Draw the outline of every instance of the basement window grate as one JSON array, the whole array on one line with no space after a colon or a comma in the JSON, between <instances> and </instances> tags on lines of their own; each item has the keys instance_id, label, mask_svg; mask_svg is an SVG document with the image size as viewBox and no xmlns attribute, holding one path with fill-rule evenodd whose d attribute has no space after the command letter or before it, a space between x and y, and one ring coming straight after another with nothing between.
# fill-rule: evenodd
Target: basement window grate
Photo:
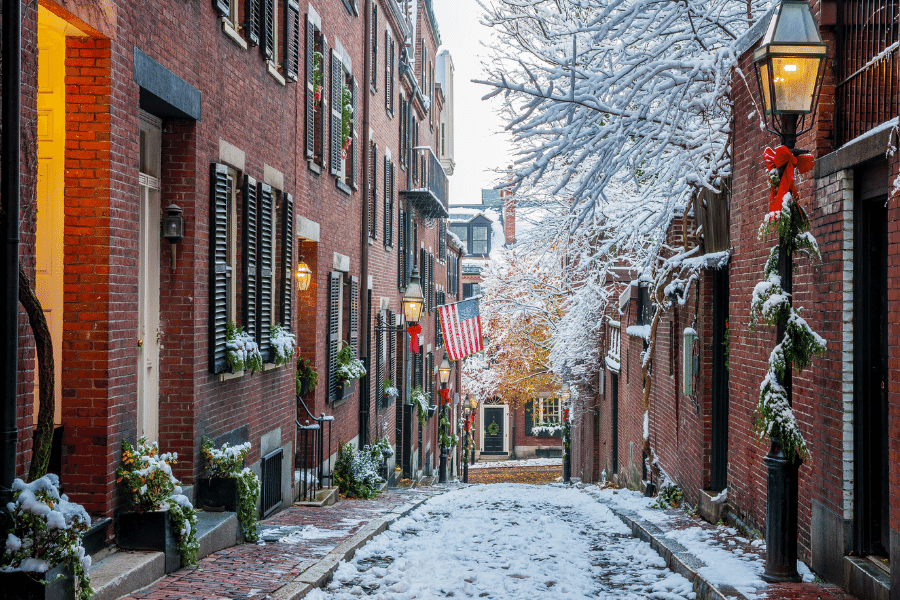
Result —
<instances>
[{"instance_id":1,"label":"basement window grate","mask_svg":"<svg viewBox=\"0 0 900 600\"><path fill-rule=\"evenodd\" d=\"M261 488L261 495L260 518L265 518L274 512L282 502L282 494L281 477L283 454L283 449L279 449L263 457L261 461L261 471L262 475Z\"/></svg>"}]
</instances>

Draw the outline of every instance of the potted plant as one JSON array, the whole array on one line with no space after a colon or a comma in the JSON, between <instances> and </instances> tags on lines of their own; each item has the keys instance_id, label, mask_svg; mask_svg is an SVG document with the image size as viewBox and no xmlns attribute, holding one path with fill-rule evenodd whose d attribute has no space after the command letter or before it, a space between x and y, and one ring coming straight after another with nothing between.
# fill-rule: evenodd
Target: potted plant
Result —
<instances>
[{"instance_id":1,"label":"potted plant","mask_svg":"<svg viewBox=\"0 0 900 600\"><path fill-rule=\"evenodd\" d=\"M84 508L68 501L67 496L59 494L59 478L54 474L48 474L28 484L17 478L13 484L13 502L9 504L13 526L7 531L5 548L0 557L0 578L6 590L15 590L16 597L70 600L77 595L80 600L89 600L94 593L87 572L91 564L91 558L82 545L83 536L90 526L90 518Z\"/></svg>"},{"instance_id":2,"label":"potted plant","mask_svg":"<svg viewBox=\"0 0 900 600\"><path fill-rule=\"evenodd\" d=\"M229 321L226 325L226 362L230 372L235 373L246 370L251 374L262 370L262 358L256 343L250 335L245 333L241 327L236 327L234 323Z\"/></svg>"},{"instance_id":3,"label":"potted plant","mask_svg":"<svg viewBox=\"0 0 900 600\"><path fill-rule=\"evenodd\" d=\"M393 384L391 379L388 378L382 381L381 407L384 408L388 407L399 395L399 391Z\"/></svg>"},{"instance_id":4,"label":"potted plant","mask_svg":"<svg viewBox=\"0 0 900 600\"><path fill-rule=\"evenodd\" d=\"M272 348L272 364L279 366L287 364L293 358L295 351L295 336L287 330L283 328L278 324L272 324L270 328L270 341Z\"/></svg>"},{"instance_id":5,"label":"potted plant","mask_svg":"<svg viewBox=\"0 0 900 600\"><path fill-rule=\"evenodd\" d=\"M303 357L297 358L296 388L297 394L302 396L315 389L318 383L318 374L311 361Z\"/></svg>"},{"instance_id":6,"label":"potted plant","mask_svg":"<svg viewBox=\"0 0 900 600\"><path fill-rule=\"evenodd\" d=\"M258 540L257 523L257 505L260 493L260 481L256 474L250 469L243 465L251 446L249 442L235 446L224 443L221 448L215 448L211 439L204 436L201 447L201 453L205 460L208 477L199 479L198 498L203 506L220 507L227 511L236 512L246 540L253 543Z\"/></svg>"},{"instance_id":7,"label":"potted plant","mask_svg":"<svg viewBox=\"0 0 900 600\"><path fill-rule=\"evenodd\" d=\"M352 382L366 375L366 370L361 360L355 357L353 353L353 348L348 344L345 341L341 349L337 354L336 361L337 366L336 371L337 376L341 390L338 398L346 398L352 391Z\"/></svg>"},{"instance_id":8,"label":"potted plant","mask_svg":"<svg viewBox=\"0 0 900 600\"><path fill-rule=\"evenodd\" d=\"M341 444L334 472L334 480L341 494L345 496L366 499L374 498L379 492L379 486L383 481L378 472L382 454L380 449L367 445L357 452L351 443Z\"/></svg>"},{"instance_id":9,"label":"potted plant","mask_svg":"<svg viewBox=\"0 0 900 600\"><path fill-rule=\"evenodd\" d=\"M421 386L417 386L410 392L410 402L415 408L419 422L425 427L429 414L430 407L428 394L422 390Z\"/></svg>"},{"instance_id":10,"label":"potted plant","mask_svg":"<svg viewBox=\"0 0 900 600\"><path fill-rule=\"evenodd\" d=\"M118 546L125 549L162 551L166 554L166 572L173 572L183 564L195 564L199 545L196 534L197 518L191 503L183 494L178 480L173 476L171 466L177 462L177 453L160 453L157 442L150 443L142 436L134 448L127 440L123 442L122 466L117 469L118 481L122 485L129 510L118 515L116 533Z\"/></svg>"}]
</instances>

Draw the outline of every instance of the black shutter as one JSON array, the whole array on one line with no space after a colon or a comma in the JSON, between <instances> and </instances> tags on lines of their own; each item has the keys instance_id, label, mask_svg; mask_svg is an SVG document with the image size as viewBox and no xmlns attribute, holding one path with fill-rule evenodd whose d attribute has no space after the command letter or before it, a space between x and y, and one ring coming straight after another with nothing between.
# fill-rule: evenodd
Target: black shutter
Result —
<instances>
[{"instance_id":1,"label":"black shutter","mask_svg":"<svg viewBox=\"0 0 900 600\"><path fill-rule=\"evenodd\" d=\"M349 299L348 305L349 307L349 323L348 342L352 349L353 355L357 357L358 351L358 334L359 312L359 279L356 277L351 277L349 287L348 285Z\"/></svg>"},{"instance_id":2,"label":"black shutter","mask_svg":"<svg viewBox=\"0 0 900 600\"><path fill-rule=\"evenodd\" d=\"M435 310L435 345L442 348L444 344L440 320L440 310ZM437 306L439 307L445 303L443 290L436 293Z\"/></svg>"},{"instance_id":3,"label":"black shutter","mask_svg":"<svg viewBox=\"0 0 900 600\"><path fill-rule=\"evenodd\" d=\"M228 320L228 267L227 260L228 238L228 171L225 165L213 163L211 167L210 236L211 243L210 252L210 286L209 297L210 301L209 324L209 370L213 373L225 372L226 365L226 328Z\"/></svg>"},{"instance_id":4,"label":"black shutter","mask_svg":"<svg viewBox=\"0 0 900 600\"><path fill-rule=\"evenodd\" d=\"M329 283L328 325L327 344L327 396L329 401L336 401L337 395L336 356L338 352L340 343L339 335L340 329L339 325L341 316L339 311L340 303L340 295L342 274L338 272L331 272Z\"/></svg>"},{"instance_id":5,"label":"black shutter","mask_svg":"<svg viewBox=\"0 0 900 600\"><path fill-rule=\"evenodd\" d=\"M331 78L331 117L330 140L330 157L329 172L333 175L338 175L341 168L342 102L342 78L343 71L342 66L335 53L334 49L330 49Z\"/></svg>"},{"instance_id":6,"label":"black shutter","mask_svg":"<svg viewBox=\"0 0 900 600\"><path fill-rule=\"evenodd\" d=\"M406 259L405 232L404 231L405 216L404 211L401 209L399 210L398 225L398 288L403 289L406 287L405 281L406 265L405 267Z\"/></svg>"},{"instance_id":7,"label":"black shutter","mask_svg":"<svg viewBox=\"0 0 900 600\"><path fill-rule=\"evenodd\" d=\"M442 262L446 261L447 255L446 251L447 247L446 245L447 229L446 230L447 225L445 220L441 219L439 222L439 260Z\"/></svg>"},{"instance_id":8,"label":"black shutter","mask_svg":"<svg viewBox=\"0 0 900 600\"><path fill-rule=\"evenodd\" d=\"M427 258L426 252L424 248L420 248L419 253L418 264L420 276L420 280L423 292L424 298L423 312L427 312L429 309L428 281Z\"/></svg>"},{"instance_id":9,"label":"black shutter","mask_svg":"<svg viewBox=\"0 0 900 600\"><path fill-rule=\"evenodd\" d=\"M429 297L429 311L433 311L435 306L435 293L434 270L434 255L428 252L428 288L427 292Z\"/></svg>"},{"instance_id":10,"label":"black shutter","mask_svg":"<svg viewBox=\"0 0 900 600\"><path fill-rule=\"evenodd\" d=\"M283 62L285 78L291 81L297 81L299 76L300 46L300 8L297 0L285 0L285 22L284 41Z\"/></svg>"},{"instance_id":11,"label":"black shutter","mask_svg":"<svg viewBox=\"0 0 900 600\"><path fill-rule=\"evenodd\" d=\"M285 193L283 199L282 240L282 248L283 270L281 274L281 283L280 287L282 294L280 312L280 324L286 331L292 331L292 306L293 292L292 288L293 274L293 251L296 241L293 234L293 223L294 215L292 195Z\"/></svg>"},{"instance_id":12,"label":"black shutter","mask_svg":"<svg viewBox=\"0 0 900 600\"><path fill-rule=\"evenodd\" d=\"M420 386L424 392L423 371L423 353L420 347L420 351L414 355L414 363L413 386Z\"/></svg>"},{"instance_id":13,"label":"black shutter","mask_svg":"<svg viewBox=\"0 0 900 600\"><path fill-rule=\"evenodd\" d=\"M363 146L359 139L359 124L357 120L359 88L355 77L351 77L351 82L350 89L352 101L352 115L350 132L352 139L348 153L348 157L351 167L349 173L344 173L350 178L350 185L354 190L358 189L359 183L359 166Z\"/></svg>"},{"instance_id":14,"label":"black shutter","mask_svg":"<svg viewBox=\"0 0 900 600\"><path fill-rule=\"evenodd\" d=\"M369 202L368 206L369 212L369 237L374 240L377 239L377 201L378 197L377 190L377 183L378 179L377 174L377 146L374 142L370 142L370 150L368 162L369 184Z\"/></svg>"},{"instance_id":15,"label":"black shutter","mask_svg":"<svg viewBox=\"0 0 900 600\"><path fill-rule=\"evenodd\" d=\"M249 46L257 46L260 42L260 34L262 26L262 15L261 4L262 0L245 0L245 21L243 25L246 40Z\"/></svg>"},{"instance_id":16,"label":"black shutter","mask_svg":"<svg viewBox=\"0 0 900 600\"><path fill-rule=\"evenodd\" d=\"M313 158L315 151L315 139L314 72L315 34L315 29L309 18L309 13L306 16L306 55L305 60L306 76L306 98L305 102L306 116L306 143L305 145L307 158ZM320 68L324 68L323 64Z\"/></svg>"},{"instance_id":17,"label":"black shutter","mask_svg":"<svg viewBox=\"0 0 900 600\"><path fill-rule=\"evenodd\" d=\"M392 200L390 180L391 172L391 164L389 159L386 155L384 158L384 187L383 216L383 239L385 248L392 246L391 234L392 234Z\"/></svg>"},{"instance_id":18,"label":"black shutter","mask_svg":"<svg viewBox=\"0 0 900 600\"><path fill-rule=\"evenodd\" d=\"M531 399L526 403L525 410L525 435L533 435L533 417L534 403Z\"/></svg>"},{"instance_id":19,"label":"black shutter","mask_svg":"<svg viewBox=\"0 0 900 600\"><path fill-rule=\"evenodd\" d=\"M378 24L378 8L376 4L372 10L372 20L370 32L371 40L371 60L370 64L371 74L371 84L374 89L377 89L378 42L378 33L379 29Z\"/></svg>"},{"instance_id":20,"label":"black shutter","mask_svg":"<svg viewBox=\"0 0 900 600\"><path fill-rule=\"evenodd\" d=\"M259 275L257 285L257 326L256 339L264 362L270 362L270 343L273 293L272 286L273 251L273 217L272 213L274 200L273 191L270 185L260 182L258 199L259 211L258 223L259 229L257 238L259 262Z\"/></svg>"},{"instance_id":21,"label":"black shutter","mask_svg":"<svg viewBox=\"0 0 900 600\"><path fill-rule=\"evenodd\" d=\"M217 14L222 17L230 18L230 0L213 0L212 4Z\"/></svg>"},{"instance_id":22,"label":"black shutter","mask_svg":"<svg viewBox=\"0 0 900 600\"><path fill-rule=\"evenodd\" d=\"M375 380L376 398L380 399L382 395L382 383L384 379L384 343L384 337L386 334L382 331L377 331L375 337L375 357L374 361L375 367ZM381 326L386 326L386 323L380 323ZM380 319L376 319L377 324Z\"/></svg>"},{"instance_id":23,"label":"black shutter","mask_svg":"<svg viewBox=\"0 0 900 600\"><path fill-rule=\"evenodd\" d=\"M253 178L246 175L242 191L242 323L247 334L256 340L257 324L257 292L259 263L258 244L258 182Z\"/></svg>"},{"instance_id":24,"label":"black shutter","mask_svg":"<svg viewBox=\"0 0 900 600\"><path fill-rule=\"evenodd\" d=\"M274 57L275 35L275 11L274 0L261 0L263 12L262 16L261 41L260 49L265 59L271 61Z\"/></svg>"},{"instance_id":25,"label":"black shutter","mask_svg":"<svg viewBox=\"0 0 900 600\"><path fill-rule=\"evenodd\" d=\"M391 106L393 90L392 89L393 81L391 67L392 54L393 54L391 46L392 42L388 30L385 30L385 63L384 76L385 80L384 84L385 98L385 107L387 111L392 112L392 108Z\"/></svg>"},{"instance_id":26,"label":"black shutter","mask_svg":"<svg viewBox=\"0 0 900 600\"><path fill-rule=\"evenodd\" d=\"M387 324L389 328L387 337L388 339L388 364L387 371L390 377L395 377L396 361L396 344L397 334L393 331L395 317L393 311L388 311L387 316ZM394 380L394 387L400 390L401 384L401 380L398 378Z\"/></svg>"}]
</instances>

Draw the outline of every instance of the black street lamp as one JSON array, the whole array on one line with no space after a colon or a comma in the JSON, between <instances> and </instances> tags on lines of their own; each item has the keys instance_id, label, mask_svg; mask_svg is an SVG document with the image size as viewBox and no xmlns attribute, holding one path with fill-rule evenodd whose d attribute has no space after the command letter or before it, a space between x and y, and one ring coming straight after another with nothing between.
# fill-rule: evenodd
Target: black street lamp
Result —
<instances>
[{"instance_id":1,"label":"black street lamp","mask_svg":"<svg viewBox=\"0 0 900 600\"><path fill-rule=\"evenodd\" d=\"M563 481L570 484L571 478L570 434L569 415L569 402L571 395L568 385L564 383L560 388L559 397L563 414L563 455Z\"/></svg>"},{"instance_id":2,"label":"black street lamp","mask_svg":"<svg viewBox=\"0 0 900 600\"><path fill-rule=\"evenodd\" d=\"M782 0L775 10L761 44L753 56L764 109L770 132L780 136L783 145L796 157L806 152L794 149L798 135L812 128L823 66L827 52L808 2L801 0ZM764 459L767 471L766 562L763 579L770 582L800 581L797 566L798 471L801 461L796 455L790 461L785 454L780 437L773 435L769 452ZM791 303L792 281L792 250L779 239L779 270L782 288ZM791 367L788 361L781 381L788 403L792 404L792 384ZM784 341L786 325L783 320L777 324L777 343ZM781 210L782 197L778 197L776 210ZM780 167L780 175L785 176L785 166ZM807 115L809 119L807 126L803 129ZM792 169L787 175L793 176Z\"/></svg>"},{"instance_id":3,"label":"black street lamp","mask_svg":"<svg viewBox=\"0 0 900 600\"><path fill-rule=\"evenodd\" d=\"M452 368L445 350L444 356L439 366L438 370L441 387L441 416L439 421L440 437L440 442L439 483L447 483L447 466L449 449L446 442L449 435L449 417L447 417L447 407L449 396L447 391Z\"/></svg>"}]
</instances>

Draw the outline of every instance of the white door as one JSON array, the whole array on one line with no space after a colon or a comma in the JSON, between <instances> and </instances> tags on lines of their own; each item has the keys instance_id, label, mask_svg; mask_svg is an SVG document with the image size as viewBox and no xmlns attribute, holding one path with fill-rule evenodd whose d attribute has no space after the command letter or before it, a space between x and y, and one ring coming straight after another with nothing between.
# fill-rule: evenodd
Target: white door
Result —
<instances>
[{"instance_id":1,"label":"white door","mask_svg":"<svg viewBox=\"0 0 900 600\"><path fill-rule=\"evenodd\" d=\"M137 343L138 348L137 425L138 435L147 437L150 442L158 440L159 400L159 355L161 335L159 327L160 273L160 162L161 120L141 111L140 120L139 228L139 285Z\"/></svg>"}]
</instances>

